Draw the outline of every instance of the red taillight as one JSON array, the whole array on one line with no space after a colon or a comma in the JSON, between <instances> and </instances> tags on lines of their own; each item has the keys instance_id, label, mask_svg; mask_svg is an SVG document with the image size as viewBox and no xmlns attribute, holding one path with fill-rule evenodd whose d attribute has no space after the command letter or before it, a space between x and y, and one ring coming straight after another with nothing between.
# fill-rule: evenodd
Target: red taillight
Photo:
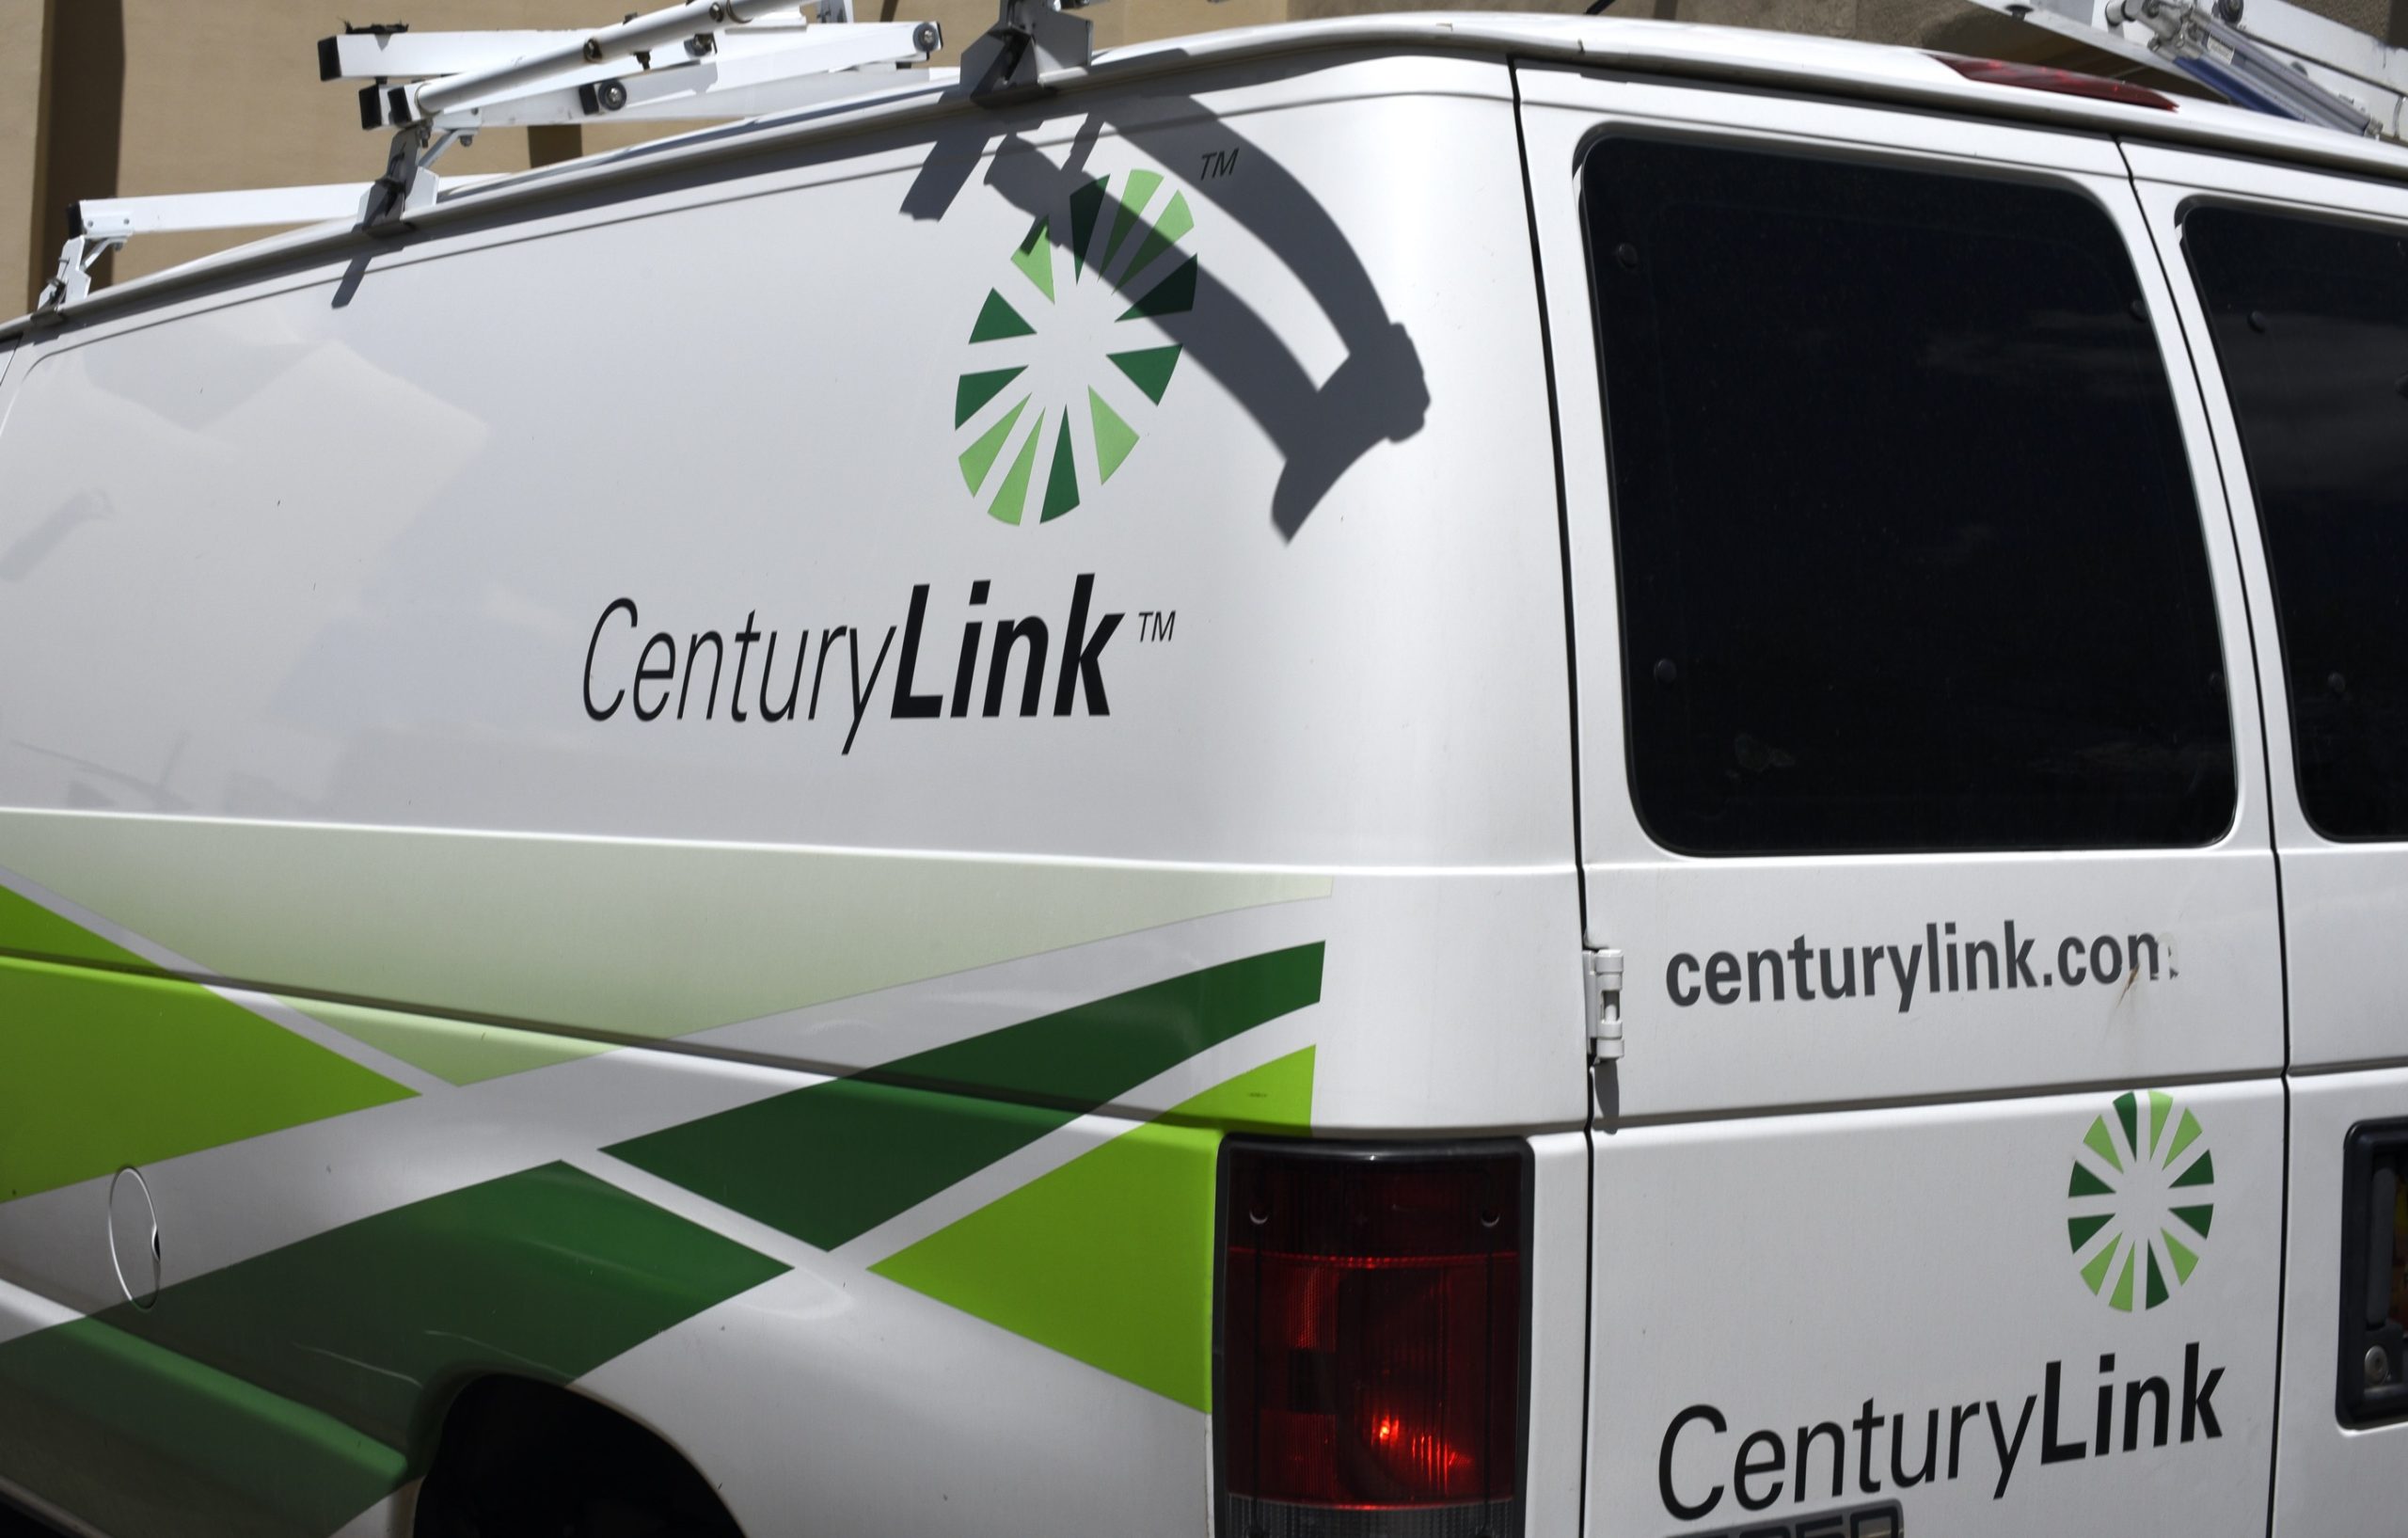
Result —
<instances>
[{"instance_id":1,"label":"red taillight","mask_svg":"<svg viewBox=\"0 0 2408 1538\"><path fill-rule=\"evenodd\" d=\"M1518 1531L1526 1149L1435 1152L1230 1141L1227 1149L1219 1442L1227 1496L1222 1538L1513 1538Z\"/></svg>"},{"instance_id":2,"label":"red taillight","mask_svg":"<svg viewBox=\"0 0 2408 1538\"><path fill-rule=\"evenodd\" d=\"M2176 101L2156 91L2121 81L2043 66L1936 53L1930 55L1952 68L1966 78L1979 82L2114 102L2168 111L2178 110Z\"/></svg>"}]
</instances>

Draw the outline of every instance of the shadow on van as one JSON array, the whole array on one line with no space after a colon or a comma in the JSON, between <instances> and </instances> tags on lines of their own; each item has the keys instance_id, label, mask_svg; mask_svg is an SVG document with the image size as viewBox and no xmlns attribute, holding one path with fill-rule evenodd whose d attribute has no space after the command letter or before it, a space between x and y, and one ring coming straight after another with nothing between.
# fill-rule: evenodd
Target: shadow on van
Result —
<instances>
[{"instance_id":1,"label":"shadow on van","mask_svg":"<svg viewBox=\"0 0 2408 1538\"><path fill-rule=\"evenodd\" d=\"M1006 130L988 159L998 131L974 118L940 132L900 208L911 219L941 219L986 159L985 182L1035 220L1054 212L1096 180L1085 166L1091 151L1107 129L1164 165L1182 148L1164 141L1205 119L1246 168L1249 196L1240 202L1222 198L1210 180L1184 188L1211 199L1281 259L1328 318L1346 348L1345 359L1319 386L1262 316L1206 270L1199 277L1197 303L1187 312L1157 316L1157 324L1228 391L1275 442L1286 463L1273 498L1272 516L1283 538L1292 539L1342 474L1373 447L1412 437L1425 423L1431 395L1418 349L1403 325L1390 318L1368 270L1328 211L1282 163L1189 96L1147 96L1145 123L1115 123L1104 103L1082 123L1064 165L1056 166L1015 131ZM1049 240L1067 248L1073 227L1056 218L1044 225ZM1104 223L1137 217L1107 191ZM1134 274L1125 272L1109 280L1118 287Z\"/></svg>"}]
</instances>

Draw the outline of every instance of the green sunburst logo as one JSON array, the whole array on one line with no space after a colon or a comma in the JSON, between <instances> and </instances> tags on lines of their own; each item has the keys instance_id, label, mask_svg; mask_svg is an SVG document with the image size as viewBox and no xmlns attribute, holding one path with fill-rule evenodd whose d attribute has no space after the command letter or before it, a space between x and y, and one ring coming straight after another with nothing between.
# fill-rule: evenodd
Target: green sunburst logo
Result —
<instances>
[{"instance_id":1,"label":"green sunburst logo","mask_svg":"<svg viewBox=\"0 0 2408 1538\"><path fill-rule=\"evenodd\" d=\"M2214 1172L2211 1151L2202 1144L2203 1128L2194 1114L2162 1092L2126 1092L2114 1101L2111 1113L2094 1118L2073 1160L2068 1194L2073 1209L2067 1225L2073 1255L2084 1284L2117 1311L2131 1312L2138 1293L2144 1310L2158 1308L2193 1276L2211 1225Z\"/></svg>"},{"instance_id":2,"label":"green sunburst logo","mask_svg":"<svg viewBox=\"0 0 2408 1538\"><path fill-rule=\"evenodd\" d=\"M1180 246L1195 224L1185 193L1173 189L1158 214L1150 211L1166 180L1160 172L1135 168L1117 178L1101 176L1074 191L1061 207L1038 217L983 301L969 332L969 360L957 381L954 425L958 467L966 488L1000 523L1050 522L1081 506L1084 489L1110 483L1140 441L1137 426L1166 394L1183 348L1164 339L1160 320L1194 309L1199 276L1198 261Z\"/></svg>"}]
</instances>

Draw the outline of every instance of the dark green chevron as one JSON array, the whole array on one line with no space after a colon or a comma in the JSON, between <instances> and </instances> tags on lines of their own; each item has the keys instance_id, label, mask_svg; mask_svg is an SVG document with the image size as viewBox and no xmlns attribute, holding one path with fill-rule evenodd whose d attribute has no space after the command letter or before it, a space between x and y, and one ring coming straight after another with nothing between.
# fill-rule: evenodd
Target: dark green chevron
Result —
<instances>
[{"instance_id":1,"label":"dark green chevron","mask_svg":"<svg viewBox=\"0 0 2408 1538\"><path fill-rule=\"evenodd\" d=\"M821 1248L833 1248L1212 1045L1319 1000L1323 947L1317 943L1214 966L637 1138L607 1150L617 1157Z\"/></svg>"},{"instance_id":2,"label":"dark green chevron","mask_svg":"<svg viewBox=\"0 0 2408 1538\"><path fill-rule=\"evenodd\" d=\"M449 1394L474 1376L499 1371L557 1383L572 1380L709 1306L781 1273L785 1267L569 1166L552 1164L404 1206L166 1288L148 1311L125 1305L0 1345L0 1476L119 1538L252 1534L320 1538L388 1493L423 1465Z\"/></svg>"}]
</instances>

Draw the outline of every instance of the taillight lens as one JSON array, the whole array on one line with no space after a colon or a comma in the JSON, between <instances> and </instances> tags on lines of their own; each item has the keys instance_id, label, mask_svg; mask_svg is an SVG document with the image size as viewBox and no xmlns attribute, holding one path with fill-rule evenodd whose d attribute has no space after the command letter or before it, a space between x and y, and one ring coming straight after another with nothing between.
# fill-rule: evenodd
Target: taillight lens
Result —
<instances>
[{"instance_id":1,"label":"taillight lens","mask_svg":"<svg viewBox=\"0 0 2408 1538\"><path fill-rule=\"evenodd\" d=\"M1226 1497L1223 1538L1509 1538L1518 1533L1528 1149L1516 1145L1439 1152L1232 1141L1225 1145L1225 1251L1218 1435Z\"/></svg>"}]
</instances>

